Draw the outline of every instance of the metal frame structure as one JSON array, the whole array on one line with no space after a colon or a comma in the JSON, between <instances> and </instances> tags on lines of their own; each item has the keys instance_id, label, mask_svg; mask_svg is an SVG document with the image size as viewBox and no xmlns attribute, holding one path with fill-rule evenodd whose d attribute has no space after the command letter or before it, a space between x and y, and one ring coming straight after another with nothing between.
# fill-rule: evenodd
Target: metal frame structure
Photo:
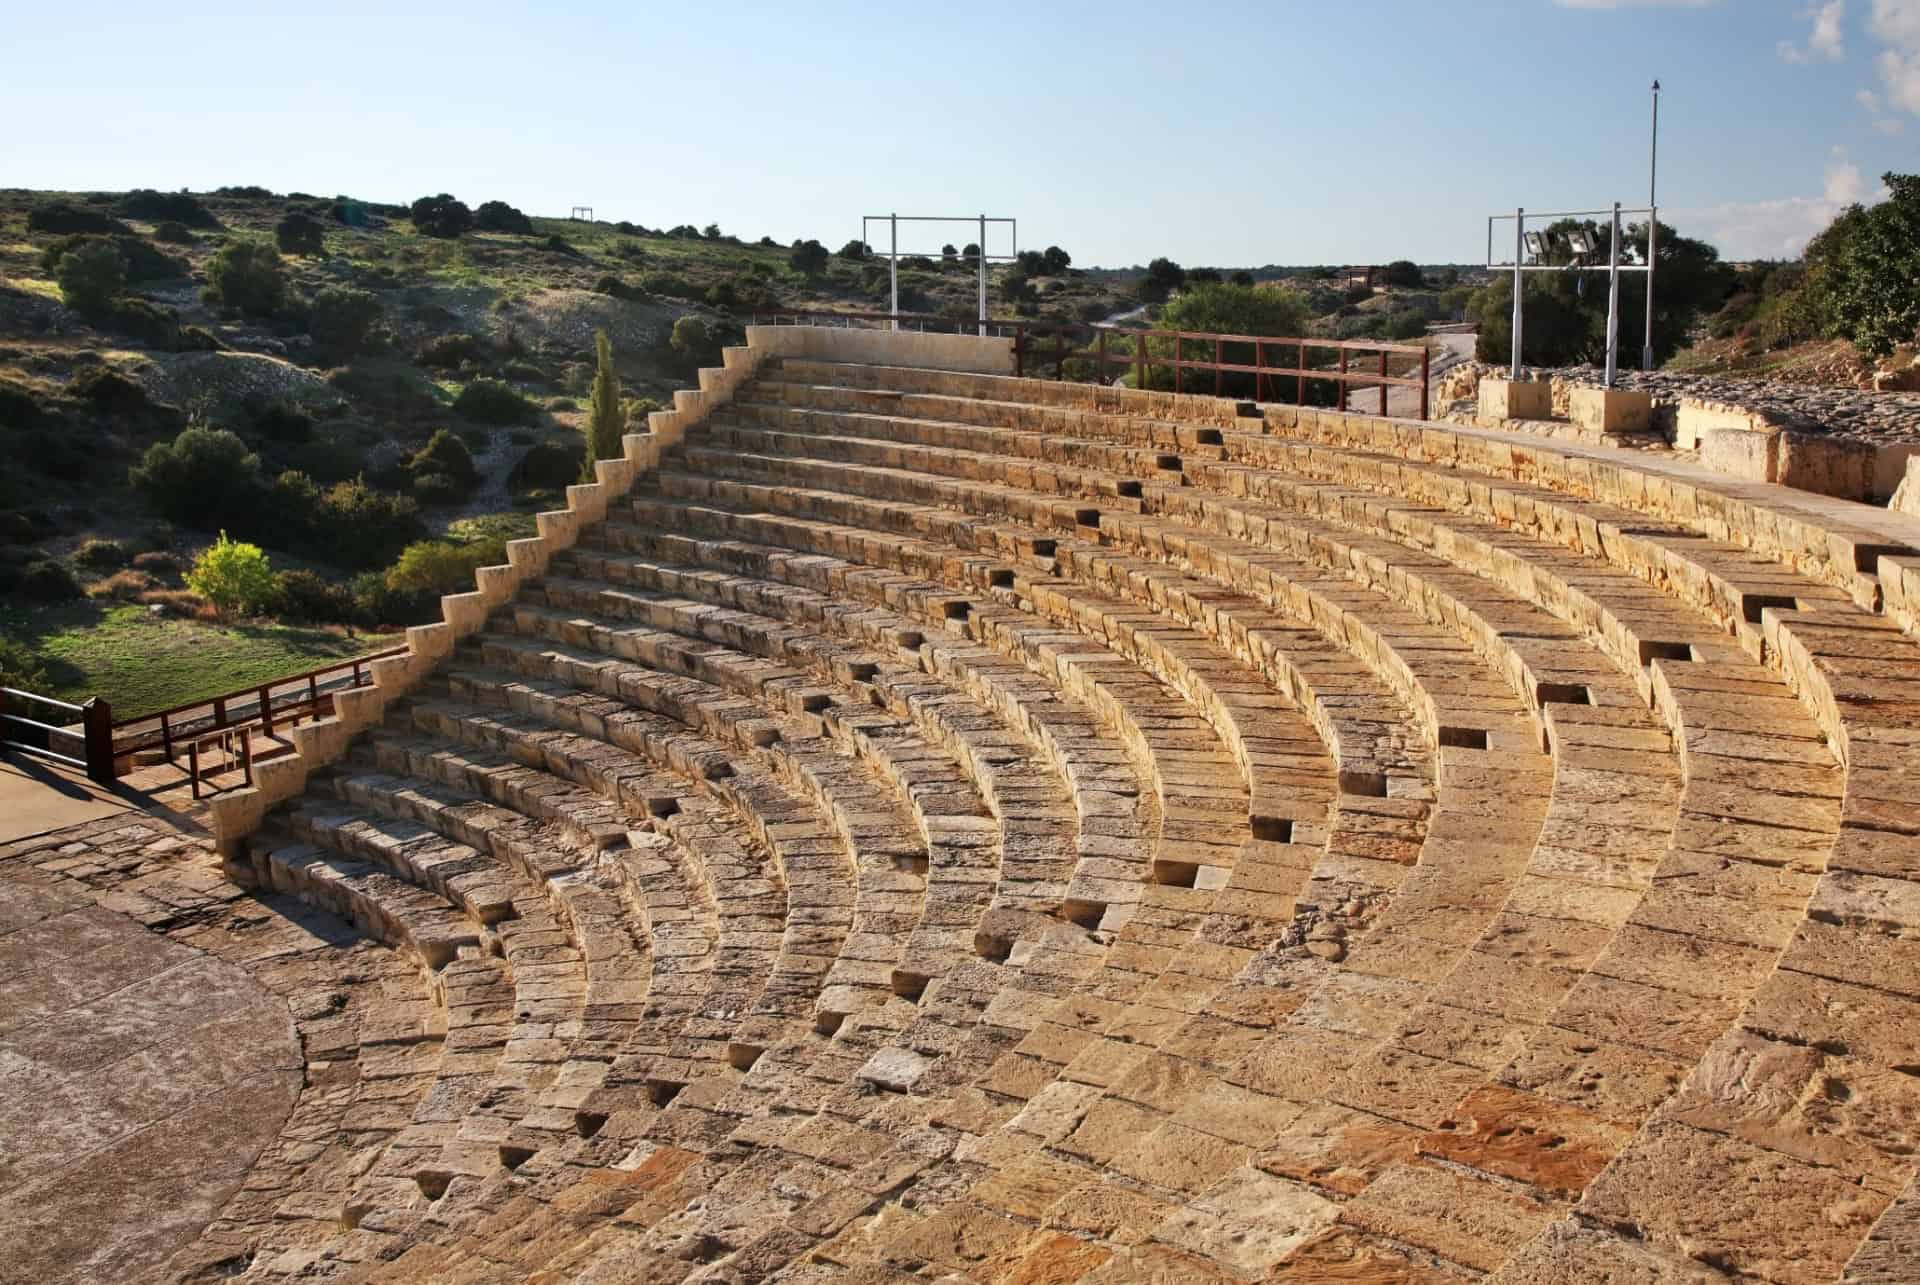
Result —
<instances>
[{"instance_id":1,"label":"metal frame structure","mask_svg":"<svg viewBox=\"0 0 1920 1285\"><path fill-rule=\"evenodd\" d=\"M994 218L983 214L976 216L903 216L891 214L862 216L861 243L871 246L869 230L874 222L886 222L890 230L889 254L890 264L890 315L900 316L898 271L900 256L938 258L939 252L903 251L899 248L898 223L964 223L978 227L978 312L979 334L985 337L989 320L988 297L988 263L1017 261L1017 220L1012 218ZM987 233L989 224L1006 224L1010 230L1010 252L1005 255L988 254ZM899 329L897 319L891 328Z\"/></svg>"},{"instance_id":2,"label":"metal frame structure","mask_svg":"<svg viewBox=\"0 0 1920 1285\"><path fill-rule=\"evenodd\" d=\"M1511 328L1511 379L1520 380L1522 369L1523 305L1523 273L1578 271L1594 266L1580 263L1554 264L1529 261L1530 250L1526 228L1528 219L1553 221L1566 218L1587 219L1602 216L1610 219L1608 276L1609 288L1606 358L1604 387L1611 389L1617 384L1619 280L1622 272L1645 272L1647 276L1647 342L1643 360L1651 367L1651 330L1654 302L1654 271L1657 254L1657 207L1625 208L1617 201L1609 209L1527 213L1524 207L1517 207L1513 214L1488 215L1487 226L1486 268L1513 271L1513 308ZM1622 214L1646 214L1649 231L1649 244L1645 264L1621 263ZM1497 222L1510 219L1515 223L1513 259L1495 262L1494 253L1494 227Z\"/></svg>"},{"instance_id":3,"label":"metal frame structure","mask_svg":"<svg viewBox=\"0 0 1920 1285\"><path fill-rule=\"evenodd\" d=\"M575 205L570 210L569 221L577 221L594 222L594 209L590 206Z\"/></svg>"}]
</instances>

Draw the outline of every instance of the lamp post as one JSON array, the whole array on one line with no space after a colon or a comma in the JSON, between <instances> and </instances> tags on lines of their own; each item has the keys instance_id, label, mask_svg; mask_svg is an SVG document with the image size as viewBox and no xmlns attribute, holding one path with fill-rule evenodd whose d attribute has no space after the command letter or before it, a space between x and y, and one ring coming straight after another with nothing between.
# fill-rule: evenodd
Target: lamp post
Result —
<instances>
[{"instance_id":1,"label":"lamp post","mask_svg":"<svg viewBox=\"0 0 1920 1285\"><path fill-rule=\"evenodd\" d=\"M1657 253L1657 202L1656 191L1657 169L1658 112L1660 84L1657 79L1652 82L1652 123L1649 178L1649 207L1645 318L1642 365L1644 371L1652 371L1654 367L1653 333L1654 319L1654 282Z\"/></svg>"}]
</instances>

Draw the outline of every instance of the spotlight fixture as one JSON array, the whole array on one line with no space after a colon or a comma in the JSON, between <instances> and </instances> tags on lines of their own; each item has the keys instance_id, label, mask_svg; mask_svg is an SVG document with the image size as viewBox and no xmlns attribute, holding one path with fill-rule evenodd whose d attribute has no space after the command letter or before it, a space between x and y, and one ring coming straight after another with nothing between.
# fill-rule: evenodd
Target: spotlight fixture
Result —
<instances>
[{"instance_id":1,"label":"spotlight fixture","mask_svg":"<svg viewBox=\"0 0 1920 1285\"><path fill-rule=\"evenodd\" d=\"M1542 233L1535 231L1529 231L1524 234L1524 240L1529 256L1536 261L1547 257L1549 250L1547 239Z\"/></svg>"},{"instance_id":2,"label":"spotlight fixture","mask_svg":"<svg viewBox=\"0 0 1920 1285\"><path fill-rule=\"evenodd\" d=\"M1584 256L1594 252L1596 245L1593 233L1583 228L1569 229L1566 234L1567 240L1573 253L1578 256Z\"/></svg>"}]
</instances>

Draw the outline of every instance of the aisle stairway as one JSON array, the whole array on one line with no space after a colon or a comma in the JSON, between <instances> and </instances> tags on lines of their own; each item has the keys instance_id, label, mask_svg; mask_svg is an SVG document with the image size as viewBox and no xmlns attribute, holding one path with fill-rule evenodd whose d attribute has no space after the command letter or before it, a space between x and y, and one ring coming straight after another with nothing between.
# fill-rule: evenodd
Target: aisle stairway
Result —
<instances>
[{"instance_id":1,"label":"aisle stairway","mask_svg":"<svg viewBox=\"0 0 1920 1285\"><path fill-rule=\"evenodd\" d=\"M329 909L413 964L431 1002L432 1056L410 1059L377 1132L355 1138L355 1168L276 1208L239 1198L217 1226L250 1280L1022 1280L1897 1280L1920 1252L1913 1193L1920 1162L1920 811L1915 804L1920 645L1885 608L1912 548L1880 518L1762 487L1715 495L1658 458L1334 415L871 361L885 337L867 336L852 362L755 349L623 496L573 522L472 624L382 692L379 715L330 763L315 732L298 792L227 835L232 860L255 884Z\"/></svg>"}]
</instances>

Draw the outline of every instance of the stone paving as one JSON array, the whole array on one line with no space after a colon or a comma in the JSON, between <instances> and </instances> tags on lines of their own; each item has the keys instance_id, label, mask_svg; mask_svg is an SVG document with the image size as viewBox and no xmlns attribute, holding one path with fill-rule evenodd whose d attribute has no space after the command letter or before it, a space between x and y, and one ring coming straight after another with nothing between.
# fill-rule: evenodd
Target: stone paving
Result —
<instances>
[{"instance_id":1,"label":"stone paving","mask_svg":"<svg viewBox=\"0 0 1920 1285\"><path fill-rule=\"evenodd\" d=\"M792 359L761 363L754 379L220 862L190 817L115 817L0 848L0 982L18 997L0 1026L0 1075L37 1077L0 1117L4 1225L42 1246L23 1279L391 1281L1903 1281L1920 1259L1919 815L1913 802L1920 649L1908 628L1913 547L1884 516L1635 454L1352 416L961 373ZM69 1182L49 1159L135 1148Z\"/></svg>"}]
</instances>

